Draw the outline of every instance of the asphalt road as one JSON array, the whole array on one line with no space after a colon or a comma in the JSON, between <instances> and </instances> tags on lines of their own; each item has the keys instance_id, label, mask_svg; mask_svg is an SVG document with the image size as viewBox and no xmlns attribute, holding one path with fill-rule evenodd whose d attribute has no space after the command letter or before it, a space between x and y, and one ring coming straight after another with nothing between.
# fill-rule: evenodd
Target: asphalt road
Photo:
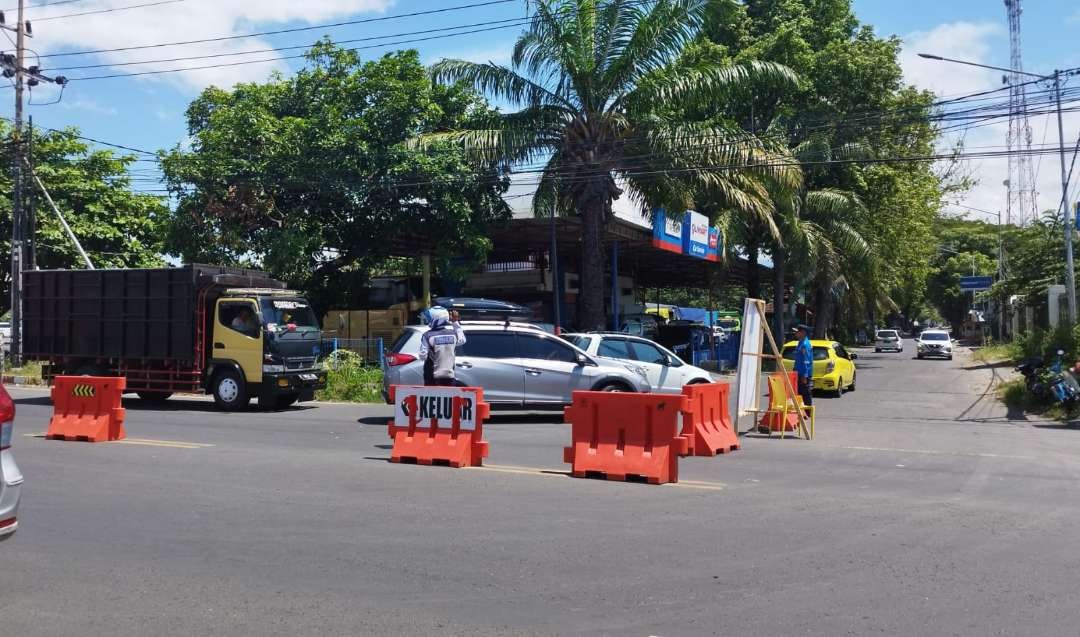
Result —
<instances>
[{"instance_id":1,"label":"asphalt road","mask_svg":"<svg viewBox=\"0 0 1080 637\"><path fill-rule=\"evenodd\" d=\"M44 393L18 389L15 454L26 477L18 534L0 546L0 631L4 635L562 635L585 634L634 635L1044 635L1075 634L1080 621L1077 538L1080 431L1008 415L988 393L996 375L960 356L954 362L914 360L910 342L904 354L860 352L858 390L839 399L820 398L816 441L743 437L743 450L724 457L683 459L680 485L654 486L568 478L560 457L569 429L546 416L502 416L485 429L492 451L487 468L456 469L388 464L387 408L322 405L275 413L218 414L208 402L173 400L164 411L128 404L127 443L92 444L50 441L26 435L45 430L50 409Z\"/></svg>"}]
</instances>

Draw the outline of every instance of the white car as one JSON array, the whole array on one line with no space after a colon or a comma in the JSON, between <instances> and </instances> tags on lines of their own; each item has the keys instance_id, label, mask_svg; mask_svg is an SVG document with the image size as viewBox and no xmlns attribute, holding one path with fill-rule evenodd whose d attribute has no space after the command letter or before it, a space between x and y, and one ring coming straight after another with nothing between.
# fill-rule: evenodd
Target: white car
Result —
<instances>
[{"instance_id":1,"label":"white car","mask_svg":"<svg viewBox=\"0 0 1080 637\"><path fill-rule=\"evenodd\" d=\"M875 338L875 352L881 352L885 350L894 350L898 352L903 352L903 341L897 330L891 329L884 329L876 331Z\"/></svg>"},{"instance_id":2,"label":"white car","mask_svg":"<svg viewBox=\"0 0 1080 637\"><path fill-rule=\"evenodd\" d=\"M647 339L627 334L613 333L588 333L564 334L564 338L590 355L635 363L643 368L654 391L660 393L681 393L684 385L714 382L707 370L685 363L676 355L660 345Z\"/></svg>"},{"instance_id":3,"label":"white car","mask_svg":"<svg viewBox=\"0 0 1080 637\"><path fill-rule=\"evenodd\" d=\"M23 477L16 463L11 449L15 411L14 402L6 390L0 385L0 541L10 538L17 530L17 513Z\"/></svg>"},{"instance_id":4,"label":"white car","mask_svg":"<svg viewBox=\"0 0 1080 637\"><path fill-rule=\"evenodd\" d=\"M925 330L916 338L917 354L917 358L921 359L932 356L941 357L951 360L953 356L952 340L949 333L943 330Z\"/></svg>"}]
</instances>

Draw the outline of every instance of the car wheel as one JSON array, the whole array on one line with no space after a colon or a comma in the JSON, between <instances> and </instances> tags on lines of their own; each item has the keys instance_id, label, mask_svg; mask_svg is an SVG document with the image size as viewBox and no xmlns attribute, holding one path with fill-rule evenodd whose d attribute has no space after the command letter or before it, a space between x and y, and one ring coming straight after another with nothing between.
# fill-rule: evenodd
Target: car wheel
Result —
<instances>
[{"instance_id":1,"label":"car wheel","mask_svg":"<svg viewBox=\"0 0 1080 637\"><path fill-rule=\"evenodd\" d=\"M299 398L299 394L294 394L292 395L278 396L276 400L276 409L284 409L289 407L293 405L297 402Z\"/></svg>"},{"instance_id":2,"label":"car wheel","mask_svg":"<svg viewBox=\"0 0 1080 637\"><path fill-rule=\"evenodd\" d=\"M875 353L880 353L882 350L879 348L875 348Z\"/></svg>"},{"instance_id":3,"label":"car wheel","mask_svg":"<svg viewBox=\"0 0 1080 637\"><path fill-rule=\"evenodd\" d=\"M844 392L844 381L842 377L838 377L838 383L836 391L836 397L838 398L843 396Z\"/></svg>"},{"instance_id":4,"label":"car wheel","mask_svg":"<svg viewBox=\"0 0 1080 637\"><path fill-rule=\"evenodd\" d=\"M625 385L625 384L617 382L609 382L598 388L597 391L606 392L631 392L634 391Z\"/></svg>"},{"instance_id":5,"label":"car wheel","mask_svg":"<svg viewBox=\"0 0 1080 637\"><path fill-rule=\"evenodd\" d=\"M849 387L848 386L848 391L854 392L856 389L856 383L857 373L856 371L853 375L851 383Z\"/></svg>"},{"instance_id":6,"label":"car wheel","mask_svg":"<svg viewBox=\"0 0 1080 637\"><path fill-rule=\"evenodd\" d=\"M141 391L136 392L139 398L144 401L151 403L162 403L172 396L172 392L156 392Z\"/></svg>"},{"instance_id":7,"label":"car wheel","mask_svg":"<svg viewBox=\"0 0 1080 637\"><path fill-rule=\"evenodd\" d=\"M951 354L947 356L947 360L953 360L953 356Z\"/></svg>"},{"instance_id":8,"label":"car wheel","mask_svg":"<svg viewBox=\"0 0 1080 637\"><path fill-rule=\"evenodd\" d=\"M923 359L923 355L921 354L917 354L917 359L919 359L919 360Z\"/></svg>"},{"instance_id":9,"label":"car wheel","mask_svg":"<svg viewBox=\"0 0 1080 637\"><path fill-rule=\"evenodd\" d=\"M226 369L215 374L212 386L212 390L215 402L220 408L230 411L240 410L249 403L246 384L239 374L234 369Z\"/></svg>"}]
</instances>

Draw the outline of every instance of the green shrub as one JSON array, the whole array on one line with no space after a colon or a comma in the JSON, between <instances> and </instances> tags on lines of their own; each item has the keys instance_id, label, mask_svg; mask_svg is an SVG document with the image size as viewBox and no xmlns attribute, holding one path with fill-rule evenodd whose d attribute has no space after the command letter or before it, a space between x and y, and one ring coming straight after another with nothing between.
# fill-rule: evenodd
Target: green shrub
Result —
<instances>
[{"instance_id":1,"label":"green shrub","mask_svg":"<svg viewBox=\"0 0 1080 637\"><path fill-rule=\"evenodd\" d=\"M365 363L362 357L354 352L339 349L328 358L327 389L318 392L317 399L321 400L347 402L382 403L381 388L383 374L380 367Z\"/></svg>"}]
</instances>

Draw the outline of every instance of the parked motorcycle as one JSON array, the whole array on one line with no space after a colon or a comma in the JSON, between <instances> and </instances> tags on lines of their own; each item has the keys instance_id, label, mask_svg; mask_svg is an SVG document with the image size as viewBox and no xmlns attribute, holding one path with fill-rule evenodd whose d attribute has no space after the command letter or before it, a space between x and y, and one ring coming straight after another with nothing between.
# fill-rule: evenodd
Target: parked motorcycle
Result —
<instances>
[{"instance_id":1,"label":"parked motorcycle","mask_svg":"<svg viewBox=\"0 0 1080 637\"><path fill-rule=\"evenodd\" d=\"M1026 388L1031 395L1042 400L1052 400L1062 405L1070 411L1080 402L1080 385L1070 369L1065 369L1063 365L1064 350L1058 350L1056 359L1049 366L1045 365L1045 360L1040 357L1030 358L1017 365L1015 370L1024 376Z\"/></svg>"}]
</instances>

